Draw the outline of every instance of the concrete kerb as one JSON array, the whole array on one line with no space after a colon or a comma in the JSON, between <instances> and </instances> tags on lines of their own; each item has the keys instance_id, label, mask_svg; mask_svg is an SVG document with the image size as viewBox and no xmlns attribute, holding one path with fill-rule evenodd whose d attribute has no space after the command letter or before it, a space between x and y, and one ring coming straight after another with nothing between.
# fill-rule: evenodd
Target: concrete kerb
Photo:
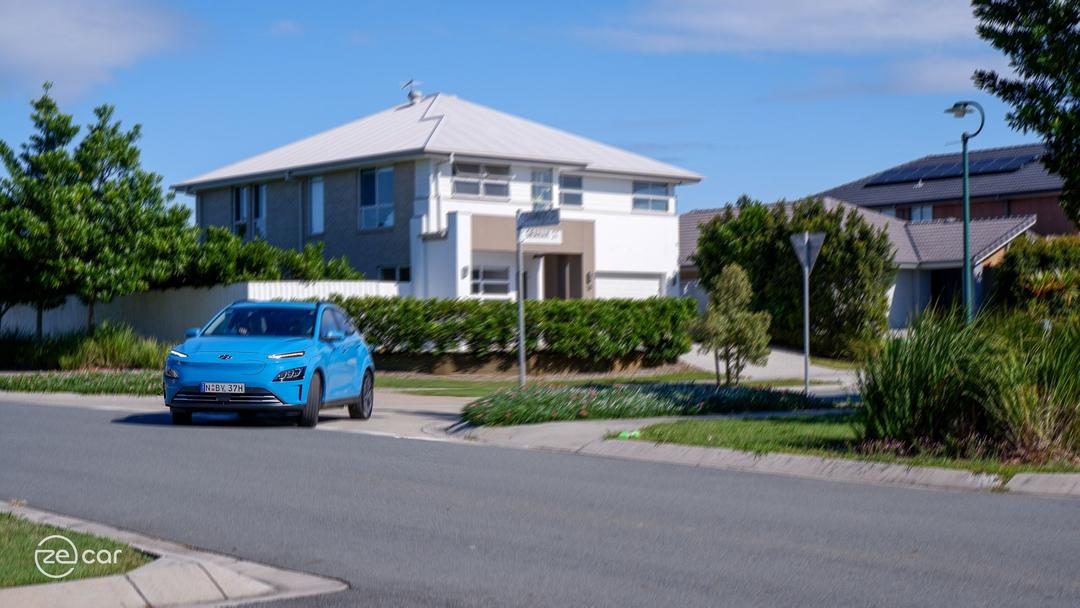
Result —
<instances>
[{"instance_id":1,"label":"concrete kerb","mask_svg":"<svg viewBox=\"0 0 1080 608\"><path fill-rule=\"evenodd\" d=\"M276 568L224 555L201 551L175 543L148 537L109 526L0 501L0 512L13 514L26 520L99 536L127 544L157 559L126 574L0 589L0 605L31 608L73 605L84 606L156 606L197 605L227 606L332 593L347 589L348 585L339 580Z\"/></svg>"}]
</instances>

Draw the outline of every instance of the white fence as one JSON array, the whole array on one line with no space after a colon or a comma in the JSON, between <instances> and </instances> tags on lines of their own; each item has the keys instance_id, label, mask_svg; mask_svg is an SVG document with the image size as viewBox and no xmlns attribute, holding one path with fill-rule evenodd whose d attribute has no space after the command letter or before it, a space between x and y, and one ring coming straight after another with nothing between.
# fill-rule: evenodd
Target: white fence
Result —
<instances>
[{"instance_id":1,"label":"white fence","mask_svg":"<svg viewBox=\"0 0 1080 608\"><path fill-rule=\"evenodd\" d=\"M382 281L320 281L307 283L299 281L256 281L206 288L186 288L139 293L95 306L95 321L107 320L130 325L139 333L166 341L178 341L182 339L187 328L204 325L215 312L236 300L294 300L319 298L324 299L336 294L347 297L356 296L379 296L390 297L411 295L411 284ZM87 309L77 298L69 297L65 305L43 312L43 332L47 335L58 335L86 329ZM32 334L37 326L34 308L21 306L11 309L2 319L0 331Z\"/></svg>"}]
</instances>

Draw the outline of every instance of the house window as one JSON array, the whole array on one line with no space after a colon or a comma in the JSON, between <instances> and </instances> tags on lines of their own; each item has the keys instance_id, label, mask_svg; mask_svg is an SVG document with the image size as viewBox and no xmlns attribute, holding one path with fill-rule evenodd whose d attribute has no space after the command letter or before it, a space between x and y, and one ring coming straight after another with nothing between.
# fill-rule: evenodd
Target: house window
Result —
<instances>
[{"instance_id":1,"label":"house window","mask_svg":"<svg viewBox=\"0 0 1080 608\"><path fill-rule=\"evenodd\" d=\"M571 175L560 175L559 181L560 197L560 206L582 206L583 194L583 177Z\"/></svg>"},{"instance_id":2,"label":"house window","mask_svg":"<svg viewBox=\"0 0 1080 608\"><path fill-rule=\"evenodd\" d=\"M666 212L669 210L670 200L669 185L665 183L655 182L643 182L635 181L633 184L633 209L636 211L645 211Z\"/></svg>"},{"instance_id":3,"label":"house window","mask_svg":"<svg viewBox=\"0 0 1080 608\"><path fill-rule=\"evenodd\" d=\"M550 204L552 201L553 179L553 169L534 169L531 174L532 178L532 186L531 201L534 203L545 203Z\"/></svg>"},{"instance_id":4,"label":"house window","mask_svg":"<svg viewBox=\"0 0 1080 608\"><path fill-rule=\"evenodd\" d=\"M505 199L509 198L509 185L511 174L509 165L496 165L473 163L461 163L455 162L452 167L453 181L452 193L456 195L461 195Z\"/></svg>"},{"instance_id":5,"label":"house window","mask_svg":"<svg viewBox=\"0 0 1080 608\"><path fill-rule=\"evenodd\" d=\"M410 282L411 278L410 266L402 266L398 267L378 267L379 276L379 280L384 281Z\"/></svg>"},{"instance_id":6,"label":"house window","mask_svg":"<svg viewBox=\"0 0 1080 608\"><path fill-rule=\"evenodd\" d=\"M475 266L472 270L472 282L471 293L475 295L505 295L509 293L510 289L510 268L505 266L501 267L493 266Z\"/></svg>"},{"instance_id":7,"label":"house window","mask_svg":"<svg viewBox=\"0 0 1080 608\"><path fill-rule=\"evenodd\" d=\"M927 221L933 219L933 205L916 205L914 206L896 207L895 212L895 216L899 219L910 221Z\"/></svg>"},{"instance_id":8,"label":"house window","mask_svg":"<svg viewBox=\"0 0 1080 608\"><path fill-rule=\"evenodd\" d=\"M321 235L324 231L324 183L322 177L312 177L309 183L309 233L312 235Z\"/></svg>"},{"instance_id":9,"label":"house window","mask_svg":"<svg viewBox=\"0 0 1080 608\"><path fill-rule=\"evenodd\" d=\"M360 229L368 229L394 226L394 170L391 166L377 169L365 169L360 172Z\"/></svg>"},{"instance_id":10,"label":"house window","mask_svg":"<svg viewBox=\"0 0 1080 608\"><path fill-rule=\"evenodd\" d=\"M251 189L254 196L252 211L254 234L256 238L266 238L266 198L267 186L263 184Z\"/></svg>"},{"instance_id":11,"label":"house window","mask_svg":"<svg viewBox=\"0 0 1080 608\"><path fill-rule=\"evenodd\" d=\"M238 187L233 190L233 232L241 237L245 236L247 230L248 212L250 203L249 198L249 187Z\"/></svg>"}]
</instances>

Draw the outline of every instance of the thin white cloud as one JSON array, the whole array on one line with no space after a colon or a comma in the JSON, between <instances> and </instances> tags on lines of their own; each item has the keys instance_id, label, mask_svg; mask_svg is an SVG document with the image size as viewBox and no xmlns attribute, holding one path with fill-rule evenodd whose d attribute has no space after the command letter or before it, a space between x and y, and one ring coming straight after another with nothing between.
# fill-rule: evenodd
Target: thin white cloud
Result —
<instances>
[{"instance_id":1,"label":"thin white cloud","mask_svg":"<svg viewBox=\"0 0 1080 608\"><path fill-rule=\"evenodd\" d=\"M267 29L267 33L272 36L283 37L295 36L301 34L304 29L302 24L296 20L288 19L280 19L271 23Z\"/></svg>"},{"instance_id":2,"label":"thin white cloud","mask_svg":"<svg viewBox=\"0 0 1080 608\"><path fill-rule=\"evenodd\" d=\"M1003 56L994 55L974 57L930 56L894 63L890 69L890 86L897 90L933 93L940 92L957 92L974 90L972 76L976 69L988 69L1007 74L1012 70Z\"/></svg>"},{"instance_id":3,"label":"thin white cloud","mask_svg":"<svg viewBox=\"0 0 1080 608\"><path fill-rule=\"evenodd\" d=\"M642 52L707 52L786 51L851 52L909 48L948 47L966 44L975 40L974 21L969 3L961 0L653 0L640 10L602 25L578 30L585 37Z\"/></svg>"},{"instance_id":4,"label":"thin white cloud","mask_svg":"<svg viewBox=\"0 0 1080 608\"><path fill-rule=\"evenodd\" d=\"M100 0L92 3L73 0L35 0L28 2L0 0L0 85L0 89L25 91L35 89L45 80L54 82L54 92L61 97L78 96L97 84L110 81L116 69L129 66L149 54L170 47L177 41L176 18L156 5L128 0Z\"/></svg>"}]
</instances>

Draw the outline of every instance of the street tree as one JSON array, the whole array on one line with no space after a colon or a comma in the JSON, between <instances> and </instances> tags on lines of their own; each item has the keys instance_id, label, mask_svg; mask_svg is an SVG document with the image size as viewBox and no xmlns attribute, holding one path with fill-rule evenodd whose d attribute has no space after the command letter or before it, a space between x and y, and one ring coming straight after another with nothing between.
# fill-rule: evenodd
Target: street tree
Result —
<instances>
[{"instance_id":1,"label":"street tree","mask_svg":"<svg viewBox=\"0 0 1080 608\"><path fill-rule=\"evenodd\" d=\"M1001 74L992 70L977 70L973 78L976 86L997 96L1013 108L1005 117L1011 126L1024 132L1033 131L1044 139L1047 151L1042 160L1048 170L1062 176L1063 187L1060 203L1067 216L1080 226L1080 52L1080 2L1073 0L973 0L974 14L978 21L977 33L1008 57L1013 74Z\"/></svg>"},{"instance_id":2,"label":"street tree","mask_svg":"<svg viewBox=\"0 0 1080 608\"><path fill-rule=\"evenodd\" d=\"M691 329L695 341L699 343L701 352L713 354L717 386L737 384L747 364L762 364L767 361L769 336L770 315L766 312L755 312L750 309L752 294L750 282L744 270L737 264L726 265L708 286L709 301L704 313L693 325ZM720 363L723 362L723 377Z\"/></svg>"}]
</instances>

